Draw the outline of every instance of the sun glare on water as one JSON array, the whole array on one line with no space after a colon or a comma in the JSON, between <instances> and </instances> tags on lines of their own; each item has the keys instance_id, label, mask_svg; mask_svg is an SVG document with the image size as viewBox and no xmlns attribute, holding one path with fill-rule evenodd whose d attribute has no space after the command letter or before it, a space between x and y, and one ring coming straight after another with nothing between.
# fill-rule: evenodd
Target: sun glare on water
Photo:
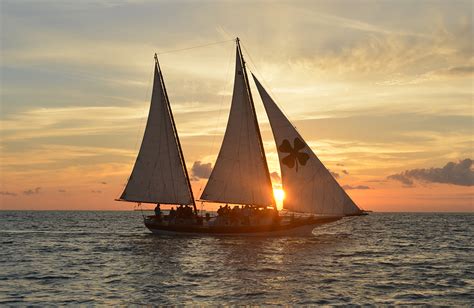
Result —
<instances>
[{"instance_id":1,"label":"sun glare on water","mask_svg":"<svg viewBox=\"0 0 474 308\"><path fill-rule=\"evenodd\" d=\"M283 201L285 197L285 193L283 189L274 188L273 191L277 207L280 211L283 207Z\"/></svg>"}]
</instances>

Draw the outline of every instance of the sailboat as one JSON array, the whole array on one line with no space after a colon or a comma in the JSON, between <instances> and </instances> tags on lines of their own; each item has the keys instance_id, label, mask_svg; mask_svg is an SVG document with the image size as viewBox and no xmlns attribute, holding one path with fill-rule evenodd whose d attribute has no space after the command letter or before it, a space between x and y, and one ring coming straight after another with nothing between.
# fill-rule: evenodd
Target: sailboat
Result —
<instances>
[{"instance_id":1,"label":"sailboat","mask_svg":"<svg viewBox=\"0 0 474 308\"><path fill-rule=\"evenodd\" d=\"M145 203L163 204L180 206L176 210L172 209L168 215L158 214L144 217L145 226L152 232L157 234L170 233L242 234L249 235L278 234L288 235L309 232L316 226L333 222L347 216L364 214L332 176L253 74L252 74L266 111L277 147L281 171L282 184L286 197L283 203L284 212L278 212L274 197L271 180L248 77L239 39L236 38L236 60L233 92L230 112L222 144L213 169L199 201L226 204L218 209L218 216L202 215L198 212L190 181L158 58L155 53L154 81L150 109L142 143L133 169L123 192L118 201Z\"/></svg>"}]
</instances>

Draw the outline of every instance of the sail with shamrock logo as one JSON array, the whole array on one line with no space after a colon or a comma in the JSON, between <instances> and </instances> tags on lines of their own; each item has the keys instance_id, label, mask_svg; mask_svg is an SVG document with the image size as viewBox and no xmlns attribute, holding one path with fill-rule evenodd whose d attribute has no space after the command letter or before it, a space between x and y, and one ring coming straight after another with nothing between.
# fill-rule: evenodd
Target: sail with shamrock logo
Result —
<instances>
[{"instance_id":1,"label":"sail with shamrock logo","mask_svg":"<svg viewBox=\"0 0 474 308\"><path fill-rule=\"evenodd\" d=\"M207 184L201 196L201 200L216 202L262 206L271 206L275 204L273 195L272 186L258 124L244 61L239 42L237 38L236 62L232 103L226 130L219 154Z\"/></svg>"},{"instance_id":2,"label":"sail with shamrock logo","mask_svg":"<svg viewBox=\"0 0 474 308\"><path fill-rule=\"evenodd\" d=\"M255 76L253 76L265 108L272 130L277 147L281 170L282 183L285 193L284 208L290 211L311 213L325 215L357 215L362 212L341 187L307 144L295 128L285 116L262 86Z\"/></svg>"}]
</instances>

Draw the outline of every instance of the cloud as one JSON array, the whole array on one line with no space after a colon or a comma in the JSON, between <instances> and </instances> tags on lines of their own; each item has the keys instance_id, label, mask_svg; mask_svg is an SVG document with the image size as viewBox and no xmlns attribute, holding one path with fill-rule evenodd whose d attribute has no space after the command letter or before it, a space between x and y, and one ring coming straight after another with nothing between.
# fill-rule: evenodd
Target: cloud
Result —
<instances>
[{"instance_id":1,"label":"cloud","mask_svg":"<svg viewBox=\"0 0 474 308\"><path fill-rule=\"evenodd\" d=\"M100 190L91 190L92 193L96 193L99 194L103 192Z\"/></svg>"},{"instance_id":2,"label":"cloud","mask_svg":"<svg viewBox=\"0 0 474 308\"><path fill-rule=\"evenodd\" d=\"M209 178L210 175L212 170L212 165L213 164L209 163L202 164L201 161L195 161L191 169L193 178L191 179L195 181L196 181L200 179L205 179Z\"/></svg>"},{"instance_id":3,"label":"cloud","mask_svg":"<svg viewBox=\"0 0 474 308\"><path fill-rule=\"evenodd\" d=\"M281 182L281 178L278 172L273 172L271 173L270 174L271 180L279 183Z\"/></svg>"},{"instance_id":4,"label":"cloud","mask_svg":"<svg viewBox=\"0 0 474 308\"><path fill-rule=\"evenodd\" d=\"M67 191L63 189L58 189L58 192L60 193L64 193Z\"/></svg>"},{"instance_id":5,"label":"cloud","mask_svg":"<svg viewBox=\"0 0 474 308\"><path fill-rule=\"evenodd\" d=\"M23 191L23 194L28 196L31 195L39 194L42 188L41 187L37 187L33 189L30 189Z\"/></svg>"},{"instance_id":6,"label":"cloud","mask_svg":"<svg viewBox=\"0 0 474 308\"><path fill-rule=\"evenodd\" d=\"M472 65L468 66L461 66L453 67L437 72L440 74L451 76L470 76L474 74L474 66Z\"/></svg>"},{"instance_id":7,"label":"cloud","mask_svg":"<svg viewBox=\"0 0 474 308\"><path fill-rule=\"evenodd\" d=\"M138 108L128 107L103 106L99 107L81 107L73 106L71 107L47 108L37 108L10 115L8 118L0 120L3 132L4 140L20 140L38 138L101 135L137 128L133 122L143 118L143 110Z\"/></svg>"},{"instance_id":8,"label":"cloud","mask_svg":"<svg viewBox=\"0 0 474 308\"><path fill-rule=\"evenodd\" d=\"M342 170L342 174L343 173L347 175L350 173L346 170Z\"/></svg>"},{"instance_id":9,"label":"cloud","mask_svg":"<svg viewBox=\"0 0 474 308\"><path fill-rule=\"evenodd\" d=\"M336 179L340 177L339 173L335 172L332 171L328 169L328 170L335 179Z\"/></svg>"},{"instance_id":10,"label":"cloud","mask_svg":"<svg viewBox=\"0 0 474 308\"><path fill-rule=\"evenodd\" d=\"M103 181L101 182L100 183L100 184L107 185L107 182Z\"/></svg>"},{"instance_id":11,"label":"cloud","mask_svg":"<svg viewBox=\"0 0 474 308\"><path fill-rule=\"evenodd\" d=\"M394 174L387 177L389 179L401 181L406 186L413 186L414 180L430 183L440 183L464 186L474 186L474 172L472 168L473 160L468 158L457 162L448 162L443 168L416 169L406 170L398 174Z\"/></svg>"},{"instance_id":12,"label":"cloud","mask_svg":"<svg viewBox=\"0 0 474 308\"><path fill-rule=\"evenodd\" d=\"M309 15L311 21L315 23L327 24L334 27L338 27L372 33L375 33L387 35L393 35L413 37L431 38L431 36L423 33L419 33L411 31L400 31L389 29L383 27L379 24L373 24L362 21L357 19L347 18L339 16L326 13L322 13L311 11L305 9L300 11L300 16Z\"/></svg>"},{"instance_id":13,"label":"cloud","mask_svg":"<svg viewBox=\"0 0 474 308\"><path fill-rule=\"evenodd\" d=\"M17 194L13 192L5 191L0 191L0 195L9 196L17 196Z\"/></svg>"},{"instance_id":14,"label":"cloud","mask_svg":"<svg viewBox=\"0 0 474 308\"><path fill-rule=\"evenodd\" d=\"M401 182L404 186L405 187L413 187L414 185L413 181L409 178L406 176L402 174L395 174L387 177L387 179L396 180Z\"/></svg>"},{"instance_id":15,"label":"cloud","mask_svg":"<svg viewBox=\"0 0 474 308\"><path fill-rule=\"evenodd\" d=\"M371 189L370 187L363 185L352 186L350 185L345 185L344 184L343 189L348 190L364 190Z\"/></svg>"},{"instance_id":16,"label":"cloud","mask_svg":"<svg viewBox=\"0 0 474 308\"><path fill-rule=\"evenodd\" d=\"M474 66L470 65L468 66L458 66L439 69L434 70L411 77L404 76L402 75L398 75L394 78L387 80L381 81L376 84L383 85L413 85L428 81L442 80L448 78L468 78L474 75Z\"/></svg>"}]
</instances>

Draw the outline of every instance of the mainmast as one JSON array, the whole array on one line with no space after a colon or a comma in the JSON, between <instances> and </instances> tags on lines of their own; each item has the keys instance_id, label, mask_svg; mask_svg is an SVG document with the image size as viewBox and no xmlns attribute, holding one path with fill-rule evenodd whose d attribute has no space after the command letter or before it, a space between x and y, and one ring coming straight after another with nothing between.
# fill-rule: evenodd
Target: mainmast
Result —
<instances>
[{"instance_id":1,"label":"mainmast","mask_svg":"<svg viewBox=\"0 0 474 308\"><path fill-rule=\"evenodd\" d=\"M194 196L190 182L188 173L183 153L178 134L177 133L177 129L175 124L174 117L171 111L171 108L167 92L162 73L159 63L158 58L156 52L154 56L156 67L157 65L159 75L165 98L167 107L171 121L173 129L175 139L179 150L179 154L182 164L186 178L186 181L188 185L189 192L192 198L192 203L194 211L196 215L198 214Z\"/></svg>"},{"instance_id":2,"label":"mainmast","mask_svg":"<svg viewBox=\"0 0 474 308\"><path fill-rule=\"evenodd\" d=\"M236 41L237 47L242 65L242 70L245 82L245 84L249 99L252 112L253 112L253 116L256 127L259 127L253 99L251 92L250 87L249 81L246 69L246 63L243 57L242 50L241 51L240 40L237 36ZM264 167L266 171L267 181L271 187L272 185L268 165L266 159L265 152L262 139L261 134L259 129L257 129L257 134L261 152L261 156ZM276 204L273 198L273 203L272 205L276 207Z\"/></svg>"},{"instance_id":3,"label":"mainmast","mask_svg":"<svg viewBox=\"0 0 474 308\"><path fill-rule=\"evenodd\" d=\"M274 206L275 202L269 173L253 100L240 44L240 40L236 38L236 60L233 91L230 111L226 129L219 153L208 181L200 199L204 201L251 205L261 207Z\"/></svg>"}]
</instances>

